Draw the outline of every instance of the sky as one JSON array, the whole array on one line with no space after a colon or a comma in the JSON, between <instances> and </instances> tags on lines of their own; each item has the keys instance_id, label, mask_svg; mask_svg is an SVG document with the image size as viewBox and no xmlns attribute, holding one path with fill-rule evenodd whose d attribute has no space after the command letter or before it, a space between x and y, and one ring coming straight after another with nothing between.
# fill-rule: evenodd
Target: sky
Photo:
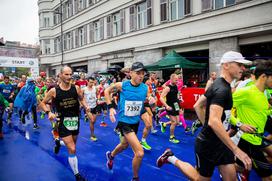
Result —
<instances>
[{"instance_id":1,"label":"sky","mask_svg":"<svg viewBox=\"0 0 272 181\"><path fill-rule=\"evenodd\" d=\"M22 43L32 44L34 45L38 43L39 41L38 35L39 27L38 4L37 5L38 0L0 0L0 38L3 37L5 41L19 41Z\"/></svg>"}]
</instances>

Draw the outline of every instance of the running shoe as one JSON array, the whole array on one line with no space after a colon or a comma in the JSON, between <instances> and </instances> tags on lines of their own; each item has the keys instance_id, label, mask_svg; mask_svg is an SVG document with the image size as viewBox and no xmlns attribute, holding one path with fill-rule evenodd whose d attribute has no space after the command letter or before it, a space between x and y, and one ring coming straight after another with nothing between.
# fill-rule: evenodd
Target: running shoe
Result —
<instances>
[{"instance_id":1,"label":"running shoe","mask_svg":"<svg viewBox=\"0 0 272 181\"><path fill-rule=\"evenodd\" d=\"M23 115L20 119L21 123L24 124L26 123L25 118Z\"/></svg>"},{"instance_id":2,"label":"running shoe","mask_svg":"<svg viewBox=\"0 0 272 181\"><path fill-rule=\"evenodd\" d=\"M107 127L107 124L105 122L101 122L100 125L102 127Z\"/></svg>"},{"instance_id":3,"label":"running shoe","mask_svg":"<svg viewBox=\"0 0 272 181\"><path fill-rule=\"evenodd\" d=\"M41 112L40 118L43 119L45 118L45 113L43 112Z\"/></svg>"},{"instance_id":4,"label":"running shoe","mask_svg":"<svg viewBox=\"0 0 272 181\"><path fill-rule=\"evenodd\" d=\"M33 127L33 129L39 129L39 126L35 123Z\"/></svg>"},{"instance_id":5,"label":"running shoe","mask_svg":"<svg viewBox=\"0 0 272 181\"><path fill-rule=\"evenodd\" d=\"M120 135L120 133L119 129L116 129L115 127L114 132L118 135Z\"/></svg>"},{"instance_id":6,"label":"running shoe","mask_svg":"<svg viewBox=\"0 0 272 181\"><path fill-rule=\"evenodd\" d=\"M0 132L0 139L3 139L4 137L2 132Z\"/></svg>"},{"instance_id":7,"label":"running shoe","mask_svg":"<svg viewBox=\"0 0 272 181\"><path fill-rule=\"evenodd\" d=\"M191 130L191 128L187 126L185 129L185 133L189 133Z\"/></svg>"},{"instance_id":8,"label":"running shoe","mask_svg":"<svg viewBox=\"0 0 272 181\"><path fill-rule=\"evenodd\" d=\"M201 124L199 120L197 120L199 119L195 120L192 124L191 130L193 136L194 134L197 130L200 126L201 128Z\"/></svg>"},{"instance_id":9,"label":"running shoe","mask_svg":"<svg viewBox=\"0 0 272 181\"><path fill-rule=\"evenodd\" d=\"M152 130L151 128L151 134L154 134L158 132L159 131L153 128Z\"/></svg>"},{"instance_id":10,"label":"running shoe","mask_svg":"<svg viewBox=\"0 0 272 181\"><path fill-rule=\"evenodd\" d=\"M162 122L160 122L161 130L162 133L164 133L166 128L166 124Z\"/></svg>"},{"instance_id":11,"label":"running shoe","mask_svg":"<svg viewBox=\"0 0 272 181\"><path fill-rule=\"evenodd\" d=\"M88 122L89 120L87 116L87 114L85 114L84 119L85 122Z\"/></svg>"},{"instance_id":12,"label":"running shoe","mask_svg":"<svg viewBox=\"0 0 272 181\"><path fill-rule=\"evenodd\" d=\"M54 153L57 154L58 154L61 146L60 141L59 139L55 139Z\"/></svg>"},{"instance_id":13,"label":"running shoe","mask_svg":"<svg viewBox=\"0 0 272 181\"><path fill-rule=\"evenodd\" d=\"M172 151L170 150L172 149L166 149L162 155L158 157L157 161L156 162L157 167L159 167L159 168L163 166L165 164L169 163L167 159L168 159L169 156L173 156L174 155Z\"/></svg>"},{"instance_id":14,"label":"running shoe","mask_svg":"<svg viewBox=\"0 0 272 181\"><path fill-rule=\"evenodd\" d=\"M140 181L139 178L140 177L135 177L137 178L133 177L131 181Z\"/></svg>"},{"instance_id":15,"label":"running shoe","mask_svg":"<svg viewBox=\"0 0 272 181\"><path fill-rule=\"evenodd\" d=\"M86 179L82 177L78 172L75 176L76 180L77 181L86 181Z\"/></svg>"},{"instance_id":16,"label":"running shoe","mask_svg":"<svg viewBox=\"0 0 272 181\"><path fill-rule=\"evenodd\" d=\"M111 156L111 152L109 151L106 152L107 163L106 164L108 169L111 170L112 170L113 166L113 161L114 157Z\"/></svg>"},{"instance_id":17,"label":"running shoe","mask_svg":"<svg viewBox=\"0 0 272 181\"><path fill-rule=\"evenodd\" d=\"M7 120L7 123L10 127L11 125L11 119L9 117Z\"/></svg>"},{"instance_id":18,"label":"running shoe","mask_svg":"<svg viewBox=\"0 0 272 181\"><path fill-rule=\"evenodd\" d=\"M155 121L156 125L159 125L159 122L160 118L158 114L156 114L155 117Z\"/></svg>"},{"instance_id":19,"label":"running shoe","mask_svg":"<svg viewBox=\"0 0 272 181\"><path fill-rule=\"evenodd\" d=\"M151 150L151 148L147 143L146 141L143 142L142 140L140 143L145 150Z\"/></svg>"},{"instance_id":20,"label":"running shoe","mask_svg":"<svg viewBox=\"0 0 272 181\"><path fill-rule=\"evenodd\" d=\"M97 137L95 136L91 136L90 139L95 142L96 140L97 142Z\"/></svg>"},{"instance_id":21,"label":"running shoe","mask_svg":"<svg viewBox=\"0 0 272 181\"><path fill-rule=\"evenodd\" d=\"M181 142L174 137L170 138L172 137L170 137L169 141L175 144L179 144L177 143Z\"/></svg>"}]
</instances>

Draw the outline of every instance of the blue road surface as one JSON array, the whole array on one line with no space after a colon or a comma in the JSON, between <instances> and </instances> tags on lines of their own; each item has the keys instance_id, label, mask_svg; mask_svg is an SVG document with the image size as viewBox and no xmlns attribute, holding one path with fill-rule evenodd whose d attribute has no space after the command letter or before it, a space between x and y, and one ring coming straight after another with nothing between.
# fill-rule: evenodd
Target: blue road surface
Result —
<instances>
[{"instance_id":1,"label":"blue road surface","mask_svg":"<svg viewBox=\"0 0 272 181\"><path fill-rule=\"evenodd\" d=\"M4 133L4 139L0 141L0 181L73 181L75 179L67 159L68 154L65 145L61 147L60 151L57 155L53 153L54 143L51 132L51 125L47 118L41 120L38 112L38 123L41 129L33 130L32 120L26 120L26 125L21 124L17 115L13 115L11 128L4 123L3 131ZM111 123L107 116L106 119L107 127L100 127L99 124L102 117L98 115L95 127L95 133L98 141L93 143L90 139L89 123L81 119L80 132L77 144L77 154L80 173L90 181L129 181L132 177L132 164L133 153L131 147L115 157L113 170L109 171L106 166L106 159L105 155L106 151L111 150L118 144L119 138L113 130L117 123ZM174 152L176 156L184 161L188 161L195 166L194 147L194 141L197 133L193 136L190 134L185 134L183 127L178 126L175 132L176 138L180 140L180 144L174 144L169 142L169 126L165 133L161 133L158 126L158 132L155 134L150 134L147 141L152 148L152 151L146 151L141 166L139 175L141 181L150 181L154 180L161 181L166 181L189 180L172 165L166 164L160 169L156 167L156 159L166 148L170 148ZM211 180L221 180L217 168ZM141 122L138 133L138 137L141 138L143 128L144 124ZM251 180L257 181L260 180L253 171L251 174ZM187 121L190 126L191 121Z\"/></svg>"}]
</instances>

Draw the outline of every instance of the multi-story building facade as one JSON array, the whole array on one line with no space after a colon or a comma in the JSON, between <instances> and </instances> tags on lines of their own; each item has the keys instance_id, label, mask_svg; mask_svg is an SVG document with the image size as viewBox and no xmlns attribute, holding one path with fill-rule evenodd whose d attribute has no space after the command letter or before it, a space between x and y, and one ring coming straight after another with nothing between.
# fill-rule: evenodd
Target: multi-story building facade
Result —
<instances>
[{"instance_id":1,"label":"multi-story building facade","mask_svg":"<svg viewBox=\"0 0 272 181\"><path fill-rule=\"evenodd\" d=\"M218 71L218 63L222 54L226 51L231 50L241 51L245 55L250 57L257 56L271 57L272 41L272 0L38 0L39 7L40 27L39 33L41 46L41 64L46 64L48 73L53 74L59 72L61 65L67 64L74 68L81 68L85 69L89 72L93 72L99 70L104 70L111 65L118 64L122 66L129 66L135 61L140 61L147 65L157 61L164 56L166 52L173 49L190 60L208 63L208 67L209 71Z\"/></svg>"}]
</instances>

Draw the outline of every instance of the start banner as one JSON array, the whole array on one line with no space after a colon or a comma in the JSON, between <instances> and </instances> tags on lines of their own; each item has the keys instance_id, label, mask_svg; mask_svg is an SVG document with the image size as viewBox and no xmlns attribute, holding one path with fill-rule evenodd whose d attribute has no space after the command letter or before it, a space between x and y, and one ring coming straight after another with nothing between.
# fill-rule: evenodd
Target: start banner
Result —
<instances>
[{"instance_id":1,"label":"start banner","mask_svg":"<svg viewBox=\"0 0 272 181\"><path fill-rule=\"evenodd\" d=\"M182 104L182 107L185 109L193 109L193 105L194 105L201 95L205 93L205 88L200 88L190 87L186 87L188 88L184 88L181 90L182 96L182 97L184 101Z\"/></svg>"}]
</instances>

